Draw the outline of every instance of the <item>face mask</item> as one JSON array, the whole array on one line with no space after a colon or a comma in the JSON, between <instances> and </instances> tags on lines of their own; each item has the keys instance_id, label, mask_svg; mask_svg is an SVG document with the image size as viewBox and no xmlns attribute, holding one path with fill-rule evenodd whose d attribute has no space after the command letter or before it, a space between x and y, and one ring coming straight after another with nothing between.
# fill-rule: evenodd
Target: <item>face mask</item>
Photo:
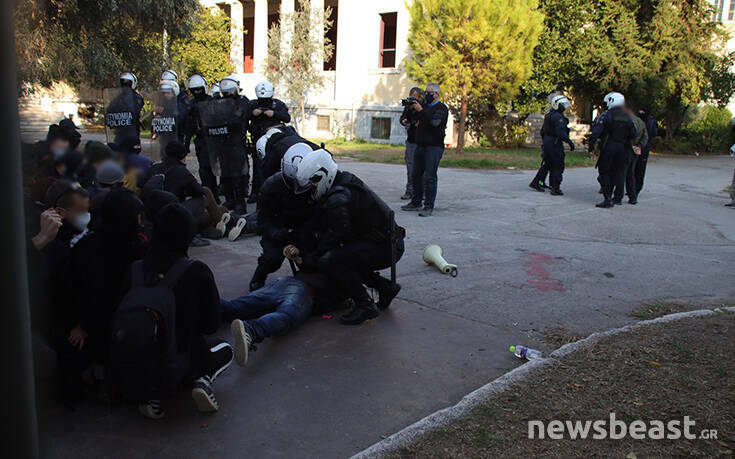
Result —
<instances>
[{"instance_id":1,"label":"face mask","mask_svg":"<svg viewBox=\"0 0 735 459\"><path fill-rule=\"evenodd\" d=\"M431 104L434 100L434 98L433 94L429 93L426 93L424 97L425 104Z\"/></svg>"},{"instance_id":2,"label":"face mask","mask_svg":"<svg viewBox=\"0 0 735 459\"><path fill-rule=\"evenodd\" d=\"M66 151L67 150L61 149L56 149L58 150L54 150L52 153L53 160L57 161L61 159L64 155Z\"/></svg>"},{"instance_id":3,"label":"face mask","mask_svg":"<svg viewBox=\"0 0 735 459\"><path fill-rule=\"evenodd\" d=\"M89 212L85 212L76 216L72 224L74 228L81 232L85 231L91 219L91 215Z\"/></svg>"}]
</instances>

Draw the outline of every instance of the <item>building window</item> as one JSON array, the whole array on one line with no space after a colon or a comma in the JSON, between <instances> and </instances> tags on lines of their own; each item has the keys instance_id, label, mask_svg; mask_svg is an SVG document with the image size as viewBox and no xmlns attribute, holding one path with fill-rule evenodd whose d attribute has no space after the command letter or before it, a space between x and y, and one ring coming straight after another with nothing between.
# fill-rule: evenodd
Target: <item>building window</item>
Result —
<instances>
[{"instance_id":1,"label":"building window","mask_svg":"<svg viewBox=\"0 0 735 459\"><path fill-rule=\"evenodd\" d=\"M391 122L391 118L381 117L373 117L372 120L371 133L371 137L375 139L390 140Z\"/></svg>"},{"instance_id":2,"label":"building window","mask_svg":"<svg viewBox=\"0 0 735 459\"><path fill-rule=\"evenodd\" d=\"M735 0L730 0L729 6L728 19L729 21L733 21L735 18Z\"/></svg>"},{"instance_id":3,"label":"building window","mask_svg":"<svg viewBox=\"0 0 735 459\"><path fill-rule=\"evenodd\" d=\"M395 67L396 59L396 42L397 20L397 15L396 12L380 14L381 18L380 48L379 63L379 68L390 68Z\"/></svg>"},{"instance_id":4,"label":"building window","mask_svg":"<svg viewBox=\"0 0 735 459\"><path fill-rule=\"evenodd\" d=\"M243 73L254 73L254 16L243 17Z\"/></svg>"},{"instance_id":5,"label":"building window","mask_svg":"<svg viewBox=\"0 0 735 459\"><path fill-rule=\"evenodd\" d=\"M329 131L330 129L330 116L328 115L317 115L317 125L316 127L318 131Z\"/></svg>"},{"instance_id":6,"label":"building window","mask_svg":"<svg viewBox=\"0 0 735 459\"><path fill-rule=\"evenodd\" d=\"M713 4L714 8L713 17L713 21L717 22L721 22L722 21L724 5L724 0L714 0Z\"/></svg>"},{"instance_id":7,"label":"building window","mask_svg":"<svg viewBox=\"0 0 735 459\"><path fill-rule=\"evenodd\" d=\"M328 19L332 24L330 29L325 32L324 37L331 42L333 51L329 59L324 62L323 69L325 71L336 71L337 42L338 20L338 0L327 0L325 3L325 8L331 8L330 14Z\"/></svg>"}]
</instances>

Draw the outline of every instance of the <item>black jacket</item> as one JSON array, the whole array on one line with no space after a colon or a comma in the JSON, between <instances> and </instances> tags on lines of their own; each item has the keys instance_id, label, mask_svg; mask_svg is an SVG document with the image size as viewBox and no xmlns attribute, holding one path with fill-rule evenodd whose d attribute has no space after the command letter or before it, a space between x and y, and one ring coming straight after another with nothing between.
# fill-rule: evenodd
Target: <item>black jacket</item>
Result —
<instances>
[{"instance_id":1,"label":"black jacket","mask_svg":"<svg viewBox=\"0 0 735 459\"><path fill-rule=\"evenodd\" d=\"M380 242L388 240L391 225L396 225L394 220L389 220L391 210L387 204L356 176L348 172L338 171L333 185L325 197L319 201L317 212L318 217L317 242L316 249L309 256L313 259L317 259L325 253L347 242L359 240L368 240L376 242Z\"/></svg>"},{"instance_id":2,"label":"black jacket","mask_svg":"<svg viewBox=\"0 0 735 459\"><path fill-rule=\"evenodd\" d=\"M249 110L248 115L250 119L249 131L251 134L251 141L256 142L258 138L264 134L269 127L284 123L289 123L291 119L287 106L281 100L270 98L272 99L254 99L249 101ZM257 108L264 110L274 110L273 116L269 117L262 113L257 116L253 116L251 112Z\"/></svg>"},{"instance_id":3,"label":"black jacket","mask_svg":"<svg viewBox=\"0 0 735 459\"><path fill-rule=\"evenodd\" d=\"M434 103L436 104L424 106L422 110L415 115L415 119L419 122L416 133L416 144L424 146L444 146L445 133L448 117L448 109L446 105L441 102Z\"/></svg>"},{"instance_id":4,"label":"black jacket","mask_svg":"<svg viewBox=\"0 0 735 459\"><path fill-rule=\"evenodd\" d=\"M295 195L290 187L286 185L281 172L277 172L266 180L262 186L258 196L258 233L265 238L277 241L295 243L304 236L299 233L307 224L314 213L315 205L309 202L307 194Z\"/></svg>"},{"instance_id":5,"label":"black jacket","mask_svg":"<svg viewBox=\"0 0 735 459\"><path fill-rule=\"evenodd\" d=\"M165 176L163 189L174 194L182 201L189 197L195 198L204 196L202 186L191 173L184 164L173 158L166 158L163 162L154 164L139 184L139 188L143 188L150 178L158 174L162 174Z\"/></svg>"},{"instance_id":6,"label":"black jacket","mask_svg":"<svg viewBox=\"0 0 735 459\"><path fill-rule=\"evenodd\" d=\"M401 115L400 120L401 125L407 128L407 137L406 141L410 143L416 143L416 137L417 125L416 114L414 110L409 106L405 106Z\"/></svg>"}]
</instances>

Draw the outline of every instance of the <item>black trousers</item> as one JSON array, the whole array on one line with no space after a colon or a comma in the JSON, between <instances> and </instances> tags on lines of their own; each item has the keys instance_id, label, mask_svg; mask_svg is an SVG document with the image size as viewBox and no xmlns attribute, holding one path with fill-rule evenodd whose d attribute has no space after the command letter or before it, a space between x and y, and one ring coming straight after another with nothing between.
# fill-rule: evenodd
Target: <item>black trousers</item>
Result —
<instances>
[{"instance_id":1,"label":"black trousers","mask_svg":"<svg viewBox=\"0 0 735 459\"><path fill-rule=\"evenodd\" d=\"M628 152L626 154L626 158L622 175L622 181L616 181L614 186L613 199L616 200L622 200L624 194L627 194L628 198L634 199L637 195L635 183L635 168L638 156Z\"/></svg>"},{"instance_id":2,"label":"black trousers","mask_svg":"<svg viewBox=\"0 0 735 459\"><path fill-rule=\"evenodd\" d=\"M644 149L638 159L635 169L636 191L636 196L640 193L643 187L650 150Z\"/></svg>"},{"instance_id":3,"label":"black trousers","mask_svg":"<svg viewBox=\"0 0 735 459\"><path fill-rule=\"evenodd\" d=\"M534 178L532 183L537 184L546 183L546 179L550 171L550 167L546 159L542 157L542 162L536 175Z\"/></svg>"},{"instance_id":4,"label":"black trousers","mask_svg":"<svg viewBox=\"0 0 735 459\"><path fill-rule=\"evenodd\" d=\"M199 174L202 185L208 187L214 194L216 199L218 199L217 179L213 172L210 161L209 153L204 142L200 142L194 141L199 168Z\"/></svg>"},{"instance_id":5,"label":"black trousers","mask_svg":"<svg viewBox=\"0 0 735 459\"><path fill-rule=\"evenodd\" d=\"M258 263L254 274L252 278L251 282L265 283L268 275L278 270L281 266L285 258L282 251L288 242L278 241L266 237L262 237L260 243L262 248L262 252L258 259Z\"/></svg>"},{"instance_id":6,"label":"black trousers","mask_svg":"<svg viewBox=\"0 0 735 459\"><path fill-rule=\"evenodd\" d=\"M597 164L599 176L598 181L602 187L603 194L606 199L611 199L614 186L623 190L625 179L625 170L628 158L626 150L622 144L613 144L607 146L601 153Z\"/></svg>"},{"instance_id":7,"label":"black trousers","mask_svg":"<svg viewBox=\"0 0 735 459\"><path fill-rule=\"evenodd\" d=\"M373 272L379 270L391 267L391 241L387 239L381 243L367 240L361 240L349 242L324 254L318 261L318 271L330 277L338 288L357 303L368 301L369 297L363 284L364 280L371 278ZM396 240L396 262L400 259L404 251L404 242L402 237Z\"/></svg>"},{"instance_id":8,"label":"black trousers","mask_svg":"<svg viewBox=\"0 0 735 459\"><path fill-rule=\"evenodd\" d=\"M553 149L548 155L547 163L549 164L550 184L551 188L557 188L561 185L565 163L565 154L563 148Z\"/></svg>"}]
</instances>

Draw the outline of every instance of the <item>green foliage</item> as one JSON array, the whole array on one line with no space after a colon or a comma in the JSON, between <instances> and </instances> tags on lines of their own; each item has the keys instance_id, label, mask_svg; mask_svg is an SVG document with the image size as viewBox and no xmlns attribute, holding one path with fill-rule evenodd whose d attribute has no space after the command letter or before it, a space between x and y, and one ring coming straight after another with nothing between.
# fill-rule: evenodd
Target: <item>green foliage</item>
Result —
<instances>
[{"instance_id":1,"label":"green foliage","mask_svg":"<svg viewBox=\"0 0 735 459\"><path fill-rule=\"evenodd\" d=\"M193 0L18 0L14 10L16 55L19 83L49 85L55 81L64 81L78 86L84 84L94 87L104 87L114 84L121 71L132 70L136 73L143 88L156 85L162 69L163 29L172 38L188 36L199 11L199 1Z\"/></svg>"},{"instance_id":2,"label":"green foliage","mask_svg":"<svg viewBox=\"0 0 735 459\"><path fill-rule=\"evenodd\" d=\"M311 92L321 89L324 85L323 63L328 61L334 51L334 46L324 34L333 26L329 18L332 9L327 7L322 11L312 11L309 2L304 2L301 9L280 17L279 23L273 25L268 32L268 56L264 72L266 77L280 89L284 90L290 100L298 102L300 109L301 131L304 131L305 104Z\"/></svg>"},{"instance_id":3,"label":"green foliage","mask_svg":"<svg viewBox=\"0 0 735 459\"><path fill-rule=\"evenodd\" d=\"M705 152L726 151L732 143L733 139L731 122L732 118L732 114L728 109L709 105L707 105L697 109L691 121L687 122L682 129L682 133L687 139L692 147L698 151Z\"/></svg>"},{"instance_id":4,"label":"green foliage","mask_svg":"<svg viewBox=\"0 0 735 459\"><path fill-rule=\"evenodd\" d=\"M466 117L470 105L498 104L510 100L518 93L519 87L531 74L532 54L542 30L543 15L538 9L537 0L416 0L408 6L411 18L408 42L412 53L406 64L409 76L416 81L435 81L441 85L443 96L449 103L459 107L458 151L463 149Z\"/></svg>"},{"instance_id":5,"label":"green foliage","mask_svg":"<svg viewBox=\"0 0 735 459\"><path fill-rule=\"evenodd\" d=\"M529 130L527 126L520 124L508 124L503 127L497 139L497 146L501 148L518 148L524 144L529 134Z\"/></svg>"},{"instance_id":6,"label":"green foliage","mask_svg":"<svg viewBox=\"0 0 735 459\"><path fill-rule=\"evenodd\" d=\"M731 70L735 64L735 53L731 52L712 60L709 64L707 70L707 80L709 85L707 91L709 98L720 107L726 107L735 93L735 74Z\"/></svg>"},{"instance_id":7,"label":"green foliage","mask_svg":"<svg viewBox=\"0 0 735 459\"><path fill-rule=\"evenodd\" d=\"M204 77L210 85L220 80L234 71L234 65L229 62L231 38L229 29L230 25L230 18L218 8L210 9L201 8L198 19L189 37L172 40L170 51L172 66L182 77L198 74Z\"/></svg>"}]
</instances>

